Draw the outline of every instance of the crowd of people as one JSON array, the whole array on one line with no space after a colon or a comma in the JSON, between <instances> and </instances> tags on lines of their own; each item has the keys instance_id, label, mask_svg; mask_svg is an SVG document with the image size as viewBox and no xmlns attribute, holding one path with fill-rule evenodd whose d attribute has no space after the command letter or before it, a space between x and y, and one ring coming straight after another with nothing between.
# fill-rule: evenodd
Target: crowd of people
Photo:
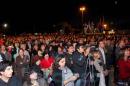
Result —
<instances>
[{"instance_id":1,"label":"crowd of people","mask_svg":"<svg viewBox=\"0 0 130 86\"><path fill-rule=\"evenodd\" d=\"M26 34L14 36L9 36L1 37L0 40L0 86L113 86L113 83L117 84L117 86L126 86L130 85L130 50L130 35L91 35L75 34L69 33L71 34L62 34L58 33L42 34L40 33L36 35L32 34Z\"/></svg>"}]
</instances>

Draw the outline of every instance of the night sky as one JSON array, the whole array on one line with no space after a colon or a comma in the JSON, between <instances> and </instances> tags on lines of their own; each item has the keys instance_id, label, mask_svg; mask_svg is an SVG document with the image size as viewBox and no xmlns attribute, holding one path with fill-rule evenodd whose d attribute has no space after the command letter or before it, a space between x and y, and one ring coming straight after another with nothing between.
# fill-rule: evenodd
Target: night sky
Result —
<instances>
[{"instance_id":1,"label":"night sky","mask_svg":"<svg viewBox=\"0 0 130 86\"><path fill-rule=\"evenodd\" d=\"M87 7L87 11L84 14L85 21L92 20L97 22L103 15L104 17L106 22L111 22L115 25L119 26L121 28L129 28L130 22L130 15L129 10L130 6L128 2L129 1L123 0L44 0L40 1L40 0L31 1L25 0L27 1L17 1L13 2L12 0L4 2L1 2L0 9L0 24L7 23L9 24L9 31L14 33L15 32L42 32L40 31L45 32L48 30L51 30L52 26L61 22L66 21L76 26L78 26L81 21L81 11L80 13L79 8L81 5L85 5Z\"/></svg>"}]
</instances>

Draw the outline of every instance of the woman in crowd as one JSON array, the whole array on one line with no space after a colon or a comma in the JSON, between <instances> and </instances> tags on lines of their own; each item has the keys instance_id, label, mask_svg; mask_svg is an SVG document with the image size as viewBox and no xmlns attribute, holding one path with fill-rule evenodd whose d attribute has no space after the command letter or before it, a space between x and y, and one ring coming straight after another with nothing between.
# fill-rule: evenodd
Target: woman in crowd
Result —
<instances>
[{"instance_id":1,"label":"woman in crowd","mask_svg":"<svg viewBox=\"0 0 130 86\"><path fill-rule=\"evenodd\" d=\"M101 60L100 59L100 55L99 50L96 49L92 51L93 58L94 60L93 65L94 63L94 71L93 69L94 73L94 78L95 84L100 86L101 83L105 85L102 86L106 86L105 81L105 75L107 75L107 71L103 69L103 64Z\"/></svg>"},{"instance_id":2,"label":"woman in crowd","mask_svg":"<svg viewBox=\"0 0 130 86\"><path fill-rule=\"evenodd\" d=\"M118 73L118 80L119 78L118 82L119 86L123 86L120 84L128 84L128 82L130 82L130 59L129 58L130 54L130 50L127 48L123 48L125 49L122 49L120 53L120 57L117 63ZM129 84L128 86L130 85L130 83Z\"/></svg>"},{"instance_id":3,"label":"woman in crowd","mask_svg":"<svg viewBox=\"0 0 130 86\"><path fill-rule=\"evenodd\" d=\"M15 65L15 72L18 77L19 75L19 79L20 78L23 80L25 80L25 75L28 71L29 65L29 59L25 54L24 56L24 52L23 49L19 49L19 54L16 58Z\"/></svg>"},{"instance_id":4,"label":"woman in crowd","mask_svg":"<svg viewBox=\"0 0 130 86\"><path fill-rule=\"evenodd\" d=\"M31 70L30 71L26 81L24 82L23 86L48 86L47 83L44 78L39 77L37 71L33 69Z\"/></svg>"},{"instance_id":5,"label":"woman in crowd","mask_svg":"<svg viewBox=\"0 0 130 86\"><path fill-rule=\"evenodd\" d=\"M33 46L33 50L32 48L31 54L32 58L38 54L38 45L36 44L34 45Z\"/></svg>"},{"instance_id":6,"label":"woman in crowd","mask_svg":"<svg viewBox=\"0 0 130 86\"><path fill-rule=\"evenodd\" d=\"M57 57L55 62L53 66L52 80L54 81L55 85L53 86L74 86L74 81L80 76L77 74L73 74L71 70L67 67L65 65L65 57L63 55L59 55L61 56Z\"/></svg>"},{"instance_id":7,"label":"woman in crowd","mask_svg":"<svg viewBox=\"0 0 130 86\"><path fill-rule=\"evenodd\" d=\"M7 50L7 47L5 45L1 45L0 48L0 55L4 58L6 59L4 60L11 61L12 59L11 52L10 54Z\"/></svg>"},{"instance_id":8,"label":"woman in crowd","mask_svg":"<svg viewBox=\"0 0 130 86\"><path fill-rule=\"evenodd\" d=\"M31 65L35 65L33 64L39 65L40 64L40 60L43 58L42 51L40 50L38 50L36 55L32 58L31 63Z\"/></svg>"},{"instance_id":9,"label":"woman in crowd","mask_svg":"<svg viewBox=\"0 0 130 86\"><path fill-rule=\"evenodd\" d=\"M42 77L43 75L43 74L40 67L39 67L41 60L42 58L43 60L42 51L40 50L38 50L38 54L33 57L31 61L31 67L35 68L35 70L37 70Z\"/></svg>"},{"instance_id":10,"label":"woman in crowd","mask_svg":"<svg viewBox=\"0 0 130 86\"><path fill-rule=\"evenodd\" d=\"M54 62L54 58L50 56L49 57L49 52L44 52L43 58L40 60L40 64L39 65L44 74L44 78L47 79L48 77L48 76L52 70L52 65Z\"/></svg>"},{"instance_id":11,"label":"woman in crowd","mask_svg":"<svg viewBox=\"0 0 130 86\"><path fill-rule=\"evenodd\" d=\"M14 43L14 48L12 50L13 58L15 62L17 55L18 57L19 45L21 45L17 42Z\"/></svg>"}]
</instances>

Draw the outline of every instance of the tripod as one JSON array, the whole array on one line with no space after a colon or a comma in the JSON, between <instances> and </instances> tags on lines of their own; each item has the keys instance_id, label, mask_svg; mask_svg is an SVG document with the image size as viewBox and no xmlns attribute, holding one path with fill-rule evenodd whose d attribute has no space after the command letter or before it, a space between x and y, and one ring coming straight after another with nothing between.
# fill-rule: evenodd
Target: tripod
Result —
<instances>
[{"instance_id":1,"label":"tripod","mask_svg":"<svg viewBox=\"0 0 130 86\"><path fill-rule=\"evenodd\" d=\"M86 62L85 72L84 81L84 85L82 86L95 86L94 73L94 66L95 65L91 64L92 60L92 56L90 55L88 55ZM88 80L88 81L87 82L87 80Z\"/></svg>"}]
</instances>

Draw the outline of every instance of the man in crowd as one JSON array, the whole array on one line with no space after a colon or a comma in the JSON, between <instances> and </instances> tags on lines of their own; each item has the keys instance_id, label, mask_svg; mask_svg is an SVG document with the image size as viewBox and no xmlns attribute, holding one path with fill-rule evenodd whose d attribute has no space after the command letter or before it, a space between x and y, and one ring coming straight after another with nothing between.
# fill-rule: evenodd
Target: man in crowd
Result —
<instances>
[{"instance_id":1,"label":"man in crowd","mask_svg":"<svg viewBox=\"0 0 130 86\"><path fill-rule=\"evenodd\" d=\"M0 86L22 86L22 84L21 80L17 78L17 77L12 75L13 73L13 69L11 64L9 64L11 63L7 61L3 61L1 62L0 63Z\"/></svg>"},{"instance_id":2,"label":"man in crowd","mask_svg":"<svg viewBox=\"0 0 130 86\"><path fill-rule=\"evenodd\" d=\"M84 51L84 46L82 44L79 44L76 46L76 50L73 55L73 71L74 73L78 73L79 75L79 77L75 83L75 86L83 86L83 81L84 83L83 79L85 71L84 68L85 70L85 57L83 53Z\"/></svg>"}]
</instances>

